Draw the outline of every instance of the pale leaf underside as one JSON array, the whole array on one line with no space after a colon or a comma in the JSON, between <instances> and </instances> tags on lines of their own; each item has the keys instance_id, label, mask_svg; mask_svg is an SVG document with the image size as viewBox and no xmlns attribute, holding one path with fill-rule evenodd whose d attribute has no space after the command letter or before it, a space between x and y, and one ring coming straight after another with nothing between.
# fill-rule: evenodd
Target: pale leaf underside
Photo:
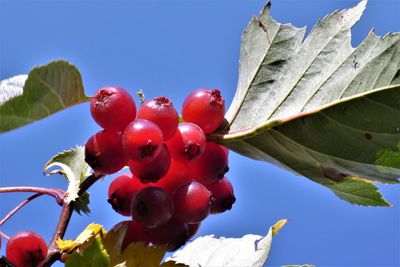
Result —
<instances>
[{"instance_id":1,"label":"pale leaf underside","mask_svg":"<svg viewBox=\"0 0 400 267\"><path fill-rule=\"evenodd\" d=\"M372 31L356 49L351 46L351 28L360 18L366 6L366 1L361 1L356 7L333 13L319 21L307 37L303 41L305 30L275 22L270 15L270 4L268 3L258 18L253 18L244 33L242 39L238 88L232 104L227 113L227 133L213 137L233 150L255 159L267 161L283 167L329 187L340 197L354 204L367 205L388 205L370 182L397 183L400 175L400 33L391 33L379 38ZM338 192L339 188L352 189L347 192ZM365 190L355 190L359 186Z\"/></svg>"}]
</instances>

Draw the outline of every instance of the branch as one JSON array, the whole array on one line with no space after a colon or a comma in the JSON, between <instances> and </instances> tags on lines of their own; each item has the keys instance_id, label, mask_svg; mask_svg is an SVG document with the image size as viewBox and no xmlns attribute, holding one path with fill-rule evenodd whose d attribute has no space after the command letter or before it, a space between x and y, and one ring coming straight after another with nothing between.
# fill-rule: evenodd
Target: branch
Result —
<instances>
[{"instance_id":1,"label":"branch","mask_svg":"<svg viewBox=\"0 0 400 267\"><path fill-rule=\"evenodd\" d=\"M63 205L64 201L65 191L64 191L60 189L52 189L37 187L4 187L0 188L0 193L22 192L31 192L49 195L55 198L57 202L59 205Z\"/></svg>"},{"instance_id":2,"label":"branch","mask_svg":"<svg viewBox=\"0 0 400 267\"><path fill-rule=\"evenodd\" d=\"M63 238L71 217L75 203L75 201L73 201L68 204L64 202L62 209L57 226L50 242L49 247L48 254L46 260L42 264L43 267L51 266L54 262L60 259L61 253L58 249L56 242L59 238ZM97 180L98 180L105 176L94 173L85 179L80 186L80 189L77 196L80 196L90 188Z\"/></svg>"}]
</instances>

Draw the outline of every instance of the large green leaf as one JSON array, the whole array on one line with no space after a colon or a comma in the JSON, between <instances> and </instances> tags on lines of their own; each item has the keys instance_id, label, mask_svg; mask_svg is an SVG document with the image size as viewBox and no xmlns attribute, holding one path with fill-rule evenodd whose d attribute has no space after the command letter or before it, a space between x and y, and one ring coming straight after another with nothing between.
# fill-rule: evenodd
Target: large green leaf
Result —
<instances>
[{"instance_id":1,"label":"large green leaf","mask_svg":"<svg viewBox=\"0 0 400 267\"><path fill-rule=\"evenodd\" d=\"M80 73L74 66L65 61L55 61L46 65L34 68L30 72L28 76L24 75L20 75L1 81L0 86L0 132L5 132L33 122L48 116L56 112L76 104L87 101L89 99L85 94Z\"/></svg>"},{"instance_id":2,"label":"large green leaf","mask_svg":"<svg viewBox=\"0 0 400 267\"><path fill-rule=\"evenodd\" d=\"M238 87L232 104L227 113L225 130L211 138L244 155L259 160L267 161L309 178L330 188L340 197L352 203L362 205L389 205L370 182L397 183L400 175L400 33L391 33L379 39L372 31L356 49L351 47L351 28L360 18L366 6L366 1L361 1L356 7L333 13L318 22L308 36L304 39L305 28L299 29L289 25L283 25L273 20L270 15L270 2L266 5L259 17L251 20L242 38Z\"/></svg>"}]
</instances>

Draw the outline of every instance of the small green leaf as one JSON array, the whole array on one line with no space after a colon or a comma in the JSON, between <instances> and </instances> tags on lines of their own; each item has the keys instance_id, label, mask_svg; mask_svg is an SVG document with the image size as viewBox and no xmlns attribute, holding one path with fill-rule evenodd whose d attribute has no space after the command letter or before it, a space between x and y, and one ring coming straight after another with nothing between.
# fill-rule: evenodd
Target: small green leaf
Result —
<instances>
[{"instance_id":1,"label":"small green leaf","mask_svg":"<svg viewBox=\"0 0 400 267\"><path fill-rule=\"evenodd\" d=\"M46 65L34 68L30 72L28 76L24 75L19 75L0 82L0 132L5 132L22 126L44 118L56 112L67 108L76 104L88 101L89 99L85 94L80 73L75 67L66 61L61 60L59 61L54 61Z\"/></svg>"},{"instance_id":2,"label":"small green leaf","mask_svg":"<svg viewBox=\"0 0 400 267\"><path fill-rule=\"evenodd\" d=\"M77 212L80 216L82 211L85 215L89 215L91 211L89 207L90 201L90 194L87 191L80 195L80 196L76 201L73 208L75 212Z\"/></svg>"},{"instance_id":3,"label":"small green leaf","mask_svg":"<svg viewBox=\"0 0 400 267\"><path fill-rule=\"evenodd\" d=\"M182 249L174 253L171 257L166 259L166 262L171 261L175 263L179 263L194 266L263 266L267 259L271 248L273 235L277 233L286 222L288 220L281 220L269 229L267 236L254 235L250 234L246 235L241 238L217 238L212 235L200 237L188 244Z\"/></svg>"},{"instance_id":4,"label":"small green leaf","mask_svg":"<svg viewBox=\"0 0 400 267\"><path fill-rule=\"evenodd\" d=\"M76 148L64 151L58 154L52 158L46 163L44 168L44 172L49 175L60 174L67 178L69 182L67 192L67 199L68 203L77 199L78 197L79 188L80 184L85 177L89 175L91 170L89 166L85 161L84 151L84 147L78 145ZM88 196L84 196L80 203L79 210L88 210L88 207L83 206L89 202L83 198L85 198ZM48 171L55 166L59 168L51 171Z\"/></svg>"},{"instance_id":5,"label":"small green leaf","mask_svg":"<svg viewBox=\"0 0 400 267\"><path fill-rule=\"evenodd\" d=\"M335 194L342 199L354 204L368 206L391 206L382 196L377 187L373 185L370 181L366 181L358 178L352 177L346 177L343 181L336 183L337 184L326 186L332 189Z\"/></svg>"},{"instance_id":6,"label":"small green leaf","mask_svg":"<svg viewBox=\"0 0 400 267\"><path fill-rule=\"evenodd\" d=\"M83 250L81 254L77 252L72 253L66 262L66 267L77 267L75 266L84 267L109 267L110 261L107 253L103 246L102 242L100 237L96 237L91 241L90 245Z\"/></svg>"},{"instance_id":7,"label":"small green leaf","mask_svg":"<svg viewBox=\"0 0 400 267\"><path fill-rule=\"evenodd\" d=\"M319 21L305 38L305 28L300 29L288 24L277 23L270 15L270 1L258 16L251 20L242 37L239 71L239 79L235 96L225 118L226 124L223 130L207 137L241 154L255 159L269 162L289 170L330 188L343 199L359 205L388 205L373 185L362 182L352 182L353 187L359 186L360 192L354 188L345 192L335 184L348 176L381 183L399 183L400 173L400 154L398 150L400 135L400 33L391 33L379 38L372 31L356 49L351 46L351 29L363 14L367 1L360 1L355 7L334 12Z\"/></svg>"}]
</instances>

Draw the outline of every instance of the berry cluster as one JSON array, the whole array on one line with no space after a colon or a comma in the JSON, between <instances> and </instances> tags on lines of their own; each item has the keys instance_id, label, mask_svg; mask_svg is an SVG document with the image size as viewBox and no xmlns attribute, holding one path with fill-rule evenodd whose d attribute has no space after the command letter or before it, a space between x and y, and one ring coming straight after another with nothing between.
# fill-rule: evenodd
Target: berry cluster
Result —
<instances>
[{"instance_id":1,"label":"berry cluster","mask_svg":"<svg viewBox=\"0 0 400 267\"><path fill-rule=\"evenodd\" d=\"M235 201L232 185L224 175L228 170L228 149L218 144L206 141L206 134L211 133L218 129L224 120L225 104L219 90L199 89L191 93L184 102L182 110L183 122L179 123L179 116L172 103L167 97L162 96L143 102L137 112L134 100L125 89L114 87L100 88L93 98L91 104L91 113L95 121L104 129L90 137L85 146L85 159L97 174L113 174L128 165L131 172L118 176L111 182L108 192L108 201L116 212L125 216L131 216L132 220L121 222L115 226L127 225L127 231L121 250L133 242L141 242L154 245L166 245L169 251L176 250L195 234L203 220L210 214L221 213L230 209Z\"/></svg>"}]
</instances>

